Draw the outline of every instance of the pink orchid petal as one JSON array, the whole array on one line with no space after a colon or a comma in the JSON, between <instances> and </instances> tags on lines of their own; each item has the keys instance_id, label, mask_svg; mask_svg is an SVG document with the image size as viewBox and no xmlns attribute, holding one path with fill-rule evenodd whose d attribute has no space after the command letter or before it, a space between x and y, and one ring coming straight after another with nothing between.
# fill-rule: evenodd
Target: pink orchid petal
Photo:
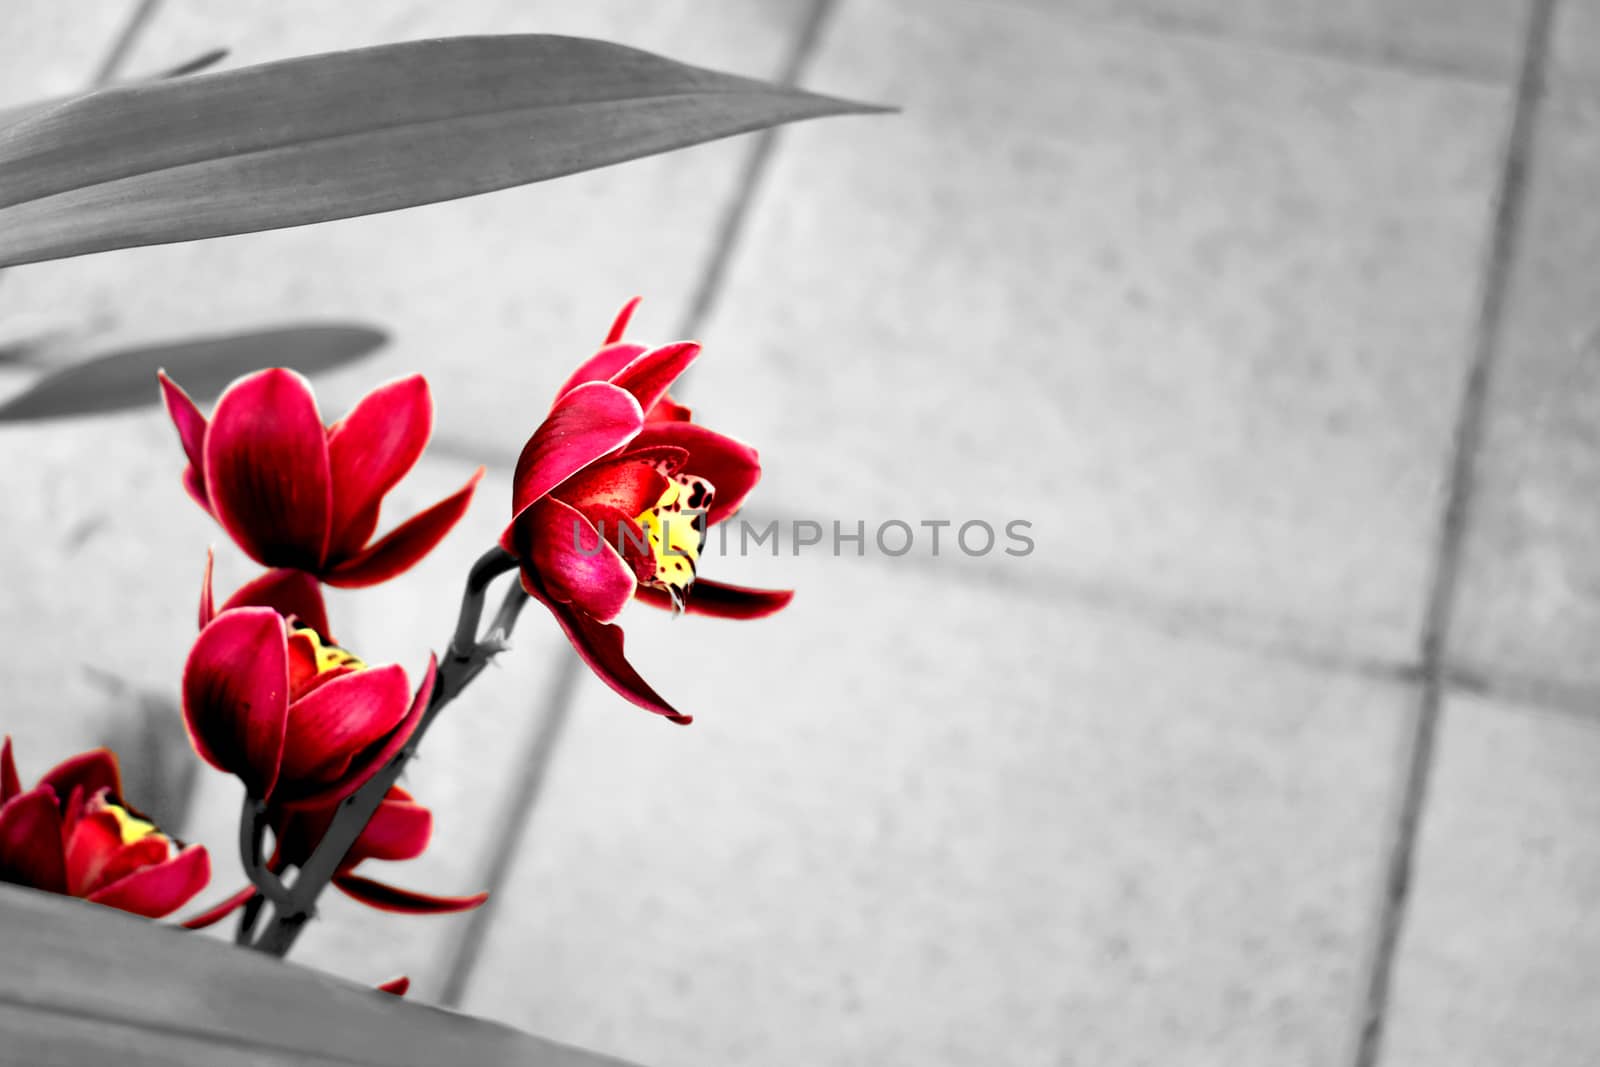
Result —
<instances>
[{"instance_id":1,"label":"pink orchid petal","mask_svg":"<svg viewBox=\"0 0 1600 1067\"><path fill-rule=\"evenodd\" d=\"M435 548L466 513L485 470L480 466L461 489L408 520L362 552L340 563L322 578L328 585L344 588L359 588L386 581L410 569Z\"/></svg>"},{"instance_id":2,"label":"pink orchid petal","mask_svg":"<svg viewBox=\"0 0 1600 1067\"><path fill-rule=\"evenodd\" d=\"M352 847L342 867L353 867L362 860L403 861L416 858L425 851L432 835L433 821L430 810L415 802L399 787L392 787Z\"/></svg>"},{"instance_id":3,"label":"pink orchid petal","mask_svg":"<svg viewBox=\"0 0 1600 1067\"><path fill-rule=\"evenodd\" d=\"M636 399L628 391L604 382L591 382L578 386L560 398L526 444L518 460L513 477L513 516L520 512L579 471L631 441L643 424L643 413Z\"/></svg>"},{"instance_id":4,"label":"pink orchid petal","mask_svg":"<svg viewBox=\"0 0 1600 1067\"><path fill-rule=\"evenodd\" d=\"M49 786L41 784L33 789L17 795L0 807L0 882L8 882L57 893L65 893L67 885L60 810L57 795Z\"/></svg>"},{"instance_id":5,"label":"pink orchid petal","mask_svg":"<svg viewBox=\"0 0 1600 1067\"><path fill-rule=\"evenodd\" d=\"M617 617L631 598L637 585L633 569L610 543L601 540L598 532L577 509L547 496L521 513L513 523L511 534L512 553L522 560L525 573L531 568L541 585L554 599L573 605L579 612L606 622Z\"/></svg>"},{"instance_id":6,"label":"pink orchid petal","mask_svg":"<svg viewBox=\"0 0 1600 1067\"><path fill-rule=\"evenodd\" d=\"M102 788L115 797L121 798L122 786L117 758L109 749L101 747L69 757L55 766L42 777L39 784L50 786L59 798L70 798L75 790L81 790L85 798L93 798Z\"/></svg>"},{"instance_id":7,"label":"pink orchid petal","mask_svg":"<svg viewBox=\"0 0 1600 1067\"><path fill-rule=\"evenodd\" d=\"M191 845L181 850L177 855L162 863L142 868L89 895L90 901L149 918L161 918L187 903L209 883L211 875L209 855L203 846Z\"/></svg>"},{"instance_id":8,"label":"pink orchid petal","mask_svg":"<svg viewBox=\"0 0 1600 1067\"><path fill-rule=\"evenodd\" d=\"M588 505L599 504L619 509L631 518L654 506L668 487L670 476L681 470L688 460L688 452L674 448L654 448L643 450L630 450L615 459L603 460L580 471L559 485L550 495L582 510Z\"/></svg>"},{"instance_id":9,"label":"pink orchid petal","mask_svg":"<svg viewBox=\"0 0 1600 1067\"><path fill-rule=\"evenodd\" d=\"M427 712L437 677L437 660L431 654L423 680L402 720L380 743L371 746L351 761L347 769L338 779L319 787L300 783L292 795L280 796L278 803L291 812L326 805L343 798L358 789L387 764L408 743Z\"/></svg>"},{"instance_id":10,"label":"pink orchid petal","mask_svg":"<svg viewBox=\"0 0 1600 1067\"><path fill-rule=\"evenodd\" d=\"M419 374L382 385L360 400L347 416L328 432L328 448L333 488L333 507L328 559L342 559L357 554L375 532L382 498L410 471L422 454L433 429L433 404L426 380Z\"/></svg>"},{"instance_id":11,"label":"pink orchid petal","mask_svg":"<svg viewBox=\"0 0 1600 1067\"><path fill-rule=\"evenodd\" d=\"M660 398L646 413L646 423L665 422L687 422L692 421L692 410L676 401L668 394L663 394Z\"/></svg>"},{"instance_id":12,"label":"pink orchid petal","mask_svg":"<svg viewBox=\"0 0 1600 1067\"><path fill-rule=\"evenodd\" d=\"M243 586L229 597L222 607L223 612L240 607L269 607L286 617L292 617L299 625L311 628L325 639L332 640L321 585L314 576L302 571L286 568L278 568L269 571Z\"/></svg>"},{"instance_id":13,"label":"pink orchid petal","mask_svg":"<svg viewBox=\"0 0 1600 1067\"><path fill-rule=\"evenodd\" d=\"M208 497L203 476L193 466L185 468L182 478L183 487L190 497L208 514L215 516Z\"/></svg>"},{"instance_id":14,"label":"pink orchid petal","mask_svg":"<svg viewBox=\"0 0 1600 1067\"><path fill-rule=\"evenodd\" d=\"M645 346L629 343L608 343L576 369L556 393L557 401L578 386L593 381L606 381L647 350Z\"/></svg>"},{"instance_id":15,"label":"pink orchid petal","mask_svg":"<svg viewBox=\"0 0 1600 1067\"><path fill-rule=\"evenodd\" d=\"M667 393L668 389L699 355L702 346L694 342L681 342L652 350L641 355L619 371L610 379L613 384L626 389L635 396L643 410L649 412Z\"/></svg>"},{"instance_id":16,"label":"pink orchid petal","mask_svg":"<svg viewBox=\"0 0 1600 1067\"><path fill-rule=\"evenodd\" d=\"M285 622L273 609L262 607L247 607L221 613L201 632L186 662L182 681L184 721L194 748L205 761L244 780L250 795L263 799L269 797L278 779L288 719L288 670Z\"/></svg>"},{"instance_id":17,"label":"pink orchid petal","mask_svg":"<svg viewBox=\"0 0 1600 1067\"><path fill-rule=\"evenodd\" d=\"M649 686L625 658L623 632L619 627L598 622L574 611L571 606L554 600L535 584L531 586L524 572L523 587L551 611L576 651L595 675L623 698L640 707L680 724L690 724L692 717L678 712Z\"/></svg>"},{"instance_id":18,"label":"pink orchid petal","mask_svg":"<svg viewBox=\"0 0 1600 1067\"><path fill-rule=\"evenodd\" d=\"M246 904L256 895L257 891L253 885L248 885L215 905L181 922L182 927L192 930L198 930L207 928L222 920Z\"/></svg>"},{"instance_id":19,"label":"pink orchid petal","mask_svg":"<svg viewBox=\"0 0 1600 1067\"><path fill-rule=\"evenodd\" d=\"M788 605L794 596L793 591L756 589L722 583L707 579L697 579L684 598L683 610L688 614L711 617L748 620L770 616ZM675 607L670 596L662 590L641 586L636 595L638 600L655 607L671 610Z\"/></svg>"},{"instance_id":20,"label":"pink orchid petal","mask_svg":"<svg viewBox=\"0 0 1600 1067\"><path fill-rule=\"evenodd\" d=\"M13 753L12 739L8 734L0 745L0 807L21 793L21 784Z\"/></svg>"},{"instance_id":21,"label":"pink orchid petal","mask_svg":"<svg viewBox=\"0 0 1600 1067\"><path fill-rule=\"evenodd\" d=\"M604 505L589 505L580 509L581 513L604 539L605 543L615 549L632 571L636 582L646 582L654 579L657 562L646 531L626 513L617 508Z\"/></svg>"},{"instance_id":22,"label":"pink orchid petal","mask_svg":"<svg viewBox=\"0 0 1600 1067\"><path fill-rule=\"evenodd\" d=\"M208 546L197 615L198 629L202 630L212 621L216 614L213 589L214 565L214 551Z\"/></svg>"},{"instance_id":23,"label":"pink orchid petal","mask_svg":"<svg viewBox=\"0 0 1600 1067\"><path fill-rule=\"evenodd\" d=\"M705 478L715 488L715 497L707 517L708 524L715 524L733 514L759 480L761 471L758 454L753 447L694 423L680 422L656 422L646 424L633 442L631 449L667 445L685 449L690 454L684 473Z\"/></svg>"},{"instance_id":24,"label":"pink orchid petal","mask_svg":"<svg viewBox=\"0 0 1600 1067\"><path fill-rule=\"evenodd\" d=\"M635 296L623 305L609 330L604 343L610 345L620 341L624 335L634 313L641 302L642 297Z\"/></svg>"},{"instance_id":25,"label":"pink orchid petal","mask_svg":"<svg viewBox=\"0 0 1600 1067\"><path fill-rule=\"evenodd\" d=\"M326 555L332 502L332 484L326 435L309 384L297 373L276 367L250 375L231 385L219 399L205 439L205 476L207 493L219 522L247 554L266 567L285 566L318 572Z\"/></svg>"},{"instance_id":26,"label":"pink orchid petal","mask_svg":"<svg viewBox=\"0 0 1600 1067\"><path fill-rule=\"evenodd\" d=\"M382 739L403 720L410 700L410 690L403 668L393 664L349 672L319 686L290 706L282 762L282 773L284 780L324 782L341 775L358 753Z\"/></svg>"},{"instance_id":27,"label":"pink orchid petal","mask_svg":"<svg viewBox=\"0 0 1600 1067\"><path fill-rule=\"evenodd\" d=\"M163 370L158 370L158 379L167 411L177 430L181 444L190 465L185 474L186 485L193 478L198 503L209 511L209 504L205 494L203 475L204 467L204 440L208 422L185 391L169 378Z\"/></svg>"},{"instance_id":28,"label":"pink orchid petal","mask_svg":"<svg viewBox=\"0 0 1600 1067\"><path fill-rule=\"evenodd\" d=\"M419 915L456 913L475 909L488 900L488 893L480 893L467 896L440 896L399 888L365 877L346 873L334 876L333 882L339 889L354 899L371 907L390 912Z\"/></svg>"},{"instance_id":29,"label":"pink orchid petal","mask_svg":"<svg viewBox=\"0 0 1600 1067\"><path fill-rule=\"evenodd\" d=\"M153 833L128 844L123 844L120 824L112 812L103 809L88 811L66 834L65 856L67 863L68 892L76 896L87 897L96 891L136 871L165 861L169 855L169 842L165 837Z\"/></svg>"}]
</instances>

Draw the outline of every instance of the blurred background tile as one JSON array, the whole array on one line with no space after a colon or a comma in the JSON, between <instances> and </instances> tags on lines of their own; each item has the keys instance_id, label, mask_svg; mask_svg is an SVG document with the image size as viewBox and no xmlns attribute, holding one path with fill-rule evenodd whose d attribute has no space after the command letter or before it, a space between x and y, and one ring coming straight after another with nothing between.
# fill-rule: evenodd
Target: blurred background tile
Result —
<instances>
[{"instance_id":1,"label":"blurred background tile","mask_svg":"<svg viewBox=\"0 0 1600 1067\"><path fill-rule=\"evenodd\" d=\"M1353 0L1335 5L1309 0L987 0L994 3L1028 3L1044 11L1068 11L1099 19L1114 19L1139 23L1161 30L1219 35L1245 43L1317 52L1353 60L1494 81L1512 81L1519 62L1522 30L1530 0Z\"/></svg>"},{"instance_id":2,"label":"blurred background tile","mask_svg":"<svg viewBox=\"0 0 1600 1067\"><path fill-rule=\"evenodd\" d=\"M800 589L791 608L767 621L735 623L629 614L629 650L643 674L699 717L679 730L627 708L588 677L464 1006L557 1038L655 1064L803 1062L1343 1064L1364 984L1362 968L1408 688L1285 665L1067 608L847 559L715 560L716 573Z\"/></svg>"},{"instance_id":3,"label":"blurred background tile","mask_svg":"<svg viewBox=\"0 0 1600 1067\"><path fill-rule=\"evenodd\" d=\"M692 384L706 418L765 447L770 462L760 507L810 518L1032 520L1045 575L1113 602L1155 599L1218 630L1270 644L1303 644L1388 660L1413 657L1476 304L1508 97L1500 88L1431 80L1063 20L1024 8L954 2L845 4L828 33L810 81L906 108L896 119L787 130L706 335L710 346Z\"/></svg>"},{"instance_id":4,"label":"blurred background tile","mask_svg":"<svg viewBox=\"0 0 1600 1067\"><path fill-rule=\"evenodd\" d=\"M1600 643L1600 558L1593 549L1600 534L1600 514L1592 505L1600 489L1600 274L1593 266L1600 255L1600 221L1592 207L1594 190L1600 181L1600 96L1556 92L1545 99L1536 128L1521 233L1513 262L1478 463L1478 480L1452 634L1452 654L1463 667L1479 673L1509 672L1542 686L1591 687L1600 683L1600 668L1592 652Z\"/></svg>"},{"instance_id":5,"label":"blurred background tile","mask_svg":"<svg viewBox=\"0 0 1600 1067\"><path fill-rule=\"evenodd\" d=\"M76 92L89 86L136 8L138 0L47 0L7 4L5 33L0 36L0 109L54 96Z\"/></svg>"},{"instance_id":6,"label":"blurred background tile","mask_svg":"<svg viewBox=\"0 0 1600 1067\"><path fill-rule=\"evenodd\" d=\"M1600 95L1600 0L1555 0L1549 80L1561 91Z\"/></svg>"},{"instance_id":7,"label":"blurred background tile","mask_svg":"<svg viewBox=\"0 0 1600 1067\"><path fill-rule=\"evenodd\" d=\"M1446 708L1421 841L1408 923L1401 946L1383 1064L1399 1067L1426 1064L1484 1067L1513 1063L1557 1067L1587 1067L1600 1049L1600 1016L1593 1010L1597 975L1600 971L1600 845L1593 832L1600 823L1600 793L1594 789L1595 769L1600 763L1600 730L1593 721L1490 700L1457 697Z\"/></svg>"}]
</instances>

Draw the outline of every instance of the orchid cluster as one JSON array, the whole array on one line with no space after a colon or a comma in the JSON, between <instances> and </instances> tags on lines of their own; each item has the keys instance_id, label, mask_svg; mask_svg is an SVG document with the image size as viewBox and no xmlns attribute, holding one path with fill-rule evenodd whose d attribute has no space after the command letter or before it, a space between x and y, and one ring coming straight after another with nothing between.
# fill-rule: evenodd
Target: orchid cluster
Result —
<instances>
[{"instance_id":1,"label":"orchid cluster","mask_svg":"<svg viewBox=\"0 0 1600 1067\"><path fill-rule=\"evenodd\" d=\"M629 665L618 620L631 599L677 613L752 620L784 608L792 594L719 583L696 573L708 526L733 515L761 476L756 450L697 422L668 390L700 353L694 342L651 348L622 339L637 300L625 305L600 349L573 372L519 454L505 531L471 569L453 636L443 653L414 668L368 661L337 638L321 589L371 587L402 576L440 544L472 505L483 468L455 492L378 536L383 500L420 459L432 434L433 406L428 384L419 374L378 386L333 425L325 425L309 382L286 368L260 370L230 384L207 418L179 384L161 373L158 384L185 456L182 486L263 573L217 603L209 552L200 587L197 634L181 673L182 716L198 757L244 784L239 847L250 884L183 921L196 929L238 913L237 943L281 956L290 949L329 883L364 905L400 913L433 914L477 908L487 895L438 896L392 886L356 872L363 861L415 859L429 844L433 816L396 781L439 712L501 651L527 599L544 605L592 672L625 700L678 724L692 721ZM104 748L69 758L24 790L8 738L0 752L0 880L83 898L155 919L190 904L211 878L207 850L172 838L124 799L117 759ZM479 632L488 586L516 571L488 631Z\"/></svg>"}]
</instances>

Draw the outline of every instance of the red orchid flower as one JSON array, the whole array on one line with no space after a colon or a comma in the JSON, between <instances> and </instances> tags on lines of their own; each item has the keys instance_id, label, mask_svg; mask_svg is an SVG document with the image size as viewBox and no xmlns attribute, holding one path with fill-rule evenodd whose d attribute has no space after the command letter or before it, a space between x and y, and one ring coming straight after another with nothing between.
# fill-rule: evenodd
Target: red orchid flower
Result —
<instances>
[{"instance_id":1,"label":"red orchid flower","mask_svg":"<svg viewBox=\"0 0 1600 1067\"><path fill-rule=\"evenodd\" d=\"M551 410L524 447L513 475L513 519L500 544L520 560L523 588L552 611L572 644L597 676L630 702L680 723L689 722L642 679L624 657L623 632L612 623L631 598L675 611L747 620L772 614L789 603L793 592L752 589L696 578L696 568L706 529L733 514L761 476L755 449L693 422L690 411L670 398L668 388L699 354L699 344L686 342L653 349L620 341L637 301L625 305L600 351L579 367L561 389Z\"/></svg>"},{"instance_id":2,"label":"red orchid flower","mask_svg":"<svg viewBox=\"0 0 1600 1067\"><path fill-rule=\"evenodd\" d=\"M415 859L425 850L432 833L432 813L399 786L392 786L336 871L332 883L355 900L378 909L411 914L437 914L464 911L478 907L488 899L487 892L464 896L437 896L395 887L351 872L365 859L400 861ZM316 808L297 809L270 816L278 849L270 865L275 871L290 863L300 867L307 861L331 825L338 806L334 803Z\"/></svg>"},{"instance_id":3,"label":"red orchid flower","mask_svg":"<svg viewBox=\"0 0 1600 1067\"><path fill-rule=\"evenodd\" d=\"M400 861L417 858L426 848L432 833L432 813L399 786L390 787L374 814L336 870L332 884L357 901L382 910L412 914L441 914L472 910L488 900L487 892L466 896L437 896L394 887L352 872L365 859ZM339 803L304 809L271 809L268 816L277 845L266 866L273 874L282 874L290 865L302 866L308 861L332 823ZM185 921L186 928L197 929L212 925L245 904L257 891L249 885L212 908Z\"/></svg>"},{"instance_id":4,"label":"red orchid flower","mask_svg":"<svg viewBox=\"0 0 1600 1067\"><path fill-rule=\"evenodd\" d=\"M190 652L183 674L183 711L192 744L201 757L218 768L241 777L251 797L285 808L333 803L359 788L405 745L428 706L437 668L431 656L421 685L413 696L404 670L397 665L371 667L328 639L320 595L272 571L239 592L212 618L209 562L199 610L202 630ZM303 598L293 611L287 611L289 594Z\"/></svg>"},{"instance_id":5,"label":"red orchid flower","mask_svg":"<svg viewBox=\"0 0 1600 1067\"><path fill-rule=\"evenodd\" d=\"M224 390L209 423L188 395L163 373L159 375L164 398L189 463L184 473L184 487L246 553L264 566L302 570L333 586L370 586L405 572L436 546L464 514L483 471L479 469L460 490L403 523L372 544L382 500L420 458L432 431L432 401L425 379L418 374L383 385L367 395L338 423L324 427L309 382L293 371L276 367L243 377Z\"/></svg>"},{"instance_id":6,"label":"red orchid flower","mask_svg":"<svg viewBox=\"0 0 1600 1067\"><path fill-rule=\"evenodd\" d=\"M0 745L0 881L82 898L150 918L163 917L188 901L210 881L210 856L201 845L182 846L121 800L121 779L115 755L103 748L79 754L55 766L32 790L22 791L9 736Z\"/></svg>"}]
</instances>

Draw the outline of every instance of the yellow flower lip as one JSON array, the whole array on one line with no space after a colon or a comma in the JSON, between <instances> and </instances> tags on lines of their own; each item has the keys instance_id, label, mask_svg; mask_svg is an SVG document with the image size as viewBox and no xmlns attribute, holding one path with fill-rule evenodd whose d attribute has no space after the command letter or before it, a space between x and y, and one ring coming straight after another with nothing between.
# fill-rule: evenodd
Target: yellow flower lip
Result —
<instances>
[{"instance_id":1,"label":"yellow flower lip","mask_svg":"<svg viewBox=\"0 0 1600 1067\"><path fill-rule=\"evenodd\" d=\"M157 826L152 822L136 815L121 804L106 800L103 809L111 814L117 822L121 844L126 845L132 844L151 836L163 836Z\"/></svg>"},{"instance_id":2,"label":"yellow flower lip","mask_svg":"<svg viewBox=\"0 0 1600 1067\"><path fill-rule=\"evenodd\" d=\"M684 598L695 581L699 556L705 541L706 513L714 496L714 490L709 481L699 477L679 474L670 478L665 490L655 504L638 515L635 521L645 534L655 564L654 575L644 583L669 592L676 610L682 610Z\"/></svg>"},{"instance_id":3,"label":"yellow flower lip","mask_svg":"<svg viewBox=\"0 0 1600 1067\"><path fill-rule=\"evenodd\" d=\"M368 665L352 653L332 643L325 643L322 637L313 629L304 626L295 628L294 634L310 642L316 673L321 674L336 668L365 669Z\"/></svg>"}]
</instances>

